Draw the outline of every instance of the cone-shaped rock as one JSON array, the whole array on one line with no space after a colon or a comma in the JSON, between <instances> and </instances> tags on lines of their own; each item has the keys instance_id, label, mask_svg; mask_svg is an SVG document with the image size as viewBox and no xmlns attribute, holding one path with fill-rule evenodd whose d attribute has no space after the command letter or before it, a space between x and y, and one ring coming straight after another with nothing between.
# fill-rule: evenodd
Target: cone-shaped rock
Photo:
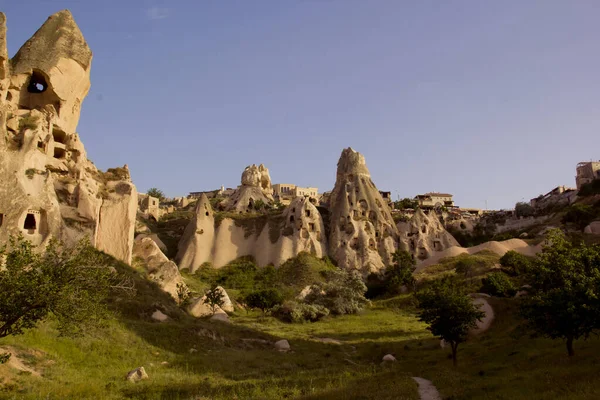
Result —
<instances>
[{"instance_id":1,"label":"cone-shaped rock","mask_svg":"<svg viewBox=\"0 0 600 400\"><path fill-rule=\"evenodd\" d=\"M437 251L441 251L453 246L459 246L459 244L450 233L448 233L439 220L435 211L430 211L428 215L421 209L417 209L415 213L409 222L399 222L397 226L403 243L407 243L409 252L421 260L431 257Z\"/></svg>"},{"instance_id":2,"label":"cone-shaped rock","mask_svg":"<svg viewBox=\"0 0 600 400\"><path fill-rule=\"evenodd\" d=\"M220 209L228 211L235 211L240 213L247 212L251 212L255 211L255 205L258 201L264 204L269 204L273 201L271 181L269 171L262 163L258 167L254 164L246 167L242 174L241 180L241 184L230 197L226 199L219 204Z\"/></svg>"},{"instance_id":3,"label":"cone-shaped rock","mask_svg":"<svg viewBox=\"0 0 600 400\"><path fill-rule=\"evenodd\" d=\"M364 273L377 272L381 270L391 263L391 256L398 246L398 234L388 206L371 179L364 157L353 149L349 148L343 150L338 163L336 183L330 197L329 203L331 212L329 242L330 256L335 259L340 267L360 270Z\"/></svg>"},{"instance_id":4,"label":"cone-shaped rock","mask_svg":"<svg viewBox=\"0 0 600 400\"><path fill-rule=\"evenodd\" d=\"M176 257L180 269L188 269L193 272L203 263L212 261L212 249L215 236L214 219L214 212L206 195L202 194L201 198L199 199L195 209L195 215L188 224L178 245L178 252Z\"/></svg>"}]
</instances>

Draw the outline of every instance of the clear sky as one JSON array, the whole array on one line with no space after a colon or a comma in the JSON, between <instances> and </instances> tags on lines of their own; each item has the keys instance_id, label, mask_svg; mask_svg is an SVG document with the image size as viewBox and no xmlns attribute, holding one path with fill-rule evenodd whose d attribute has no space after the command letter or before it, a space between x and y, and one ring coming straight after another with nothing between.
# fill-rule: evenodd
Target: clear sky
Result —
<instances>
[{"instance_id":1,"label":"clear sky","mask_svg":"<svg viewBox=\"0 0 600 400\"><path fill-rule=\"evenodd\" d=\"M331 190L335 180L336 164L342 149L349 146L364 154L377 188L392 191L395 199L433 190L453 193L458 206L506 208L563 184L574 186L575 163L600 157L600 0L417 1L385 0L226 0L118 1L0 0L0 10L7 14L9 52L11 57L51 14L65 8L70 9L94 53L91 90L84 103L78 130L91 160L101 169L128 164L139 191L158 186L169 196L239 184L241 172L249 164L265 163L274 181Z\"/></svg>"}]
</instances>

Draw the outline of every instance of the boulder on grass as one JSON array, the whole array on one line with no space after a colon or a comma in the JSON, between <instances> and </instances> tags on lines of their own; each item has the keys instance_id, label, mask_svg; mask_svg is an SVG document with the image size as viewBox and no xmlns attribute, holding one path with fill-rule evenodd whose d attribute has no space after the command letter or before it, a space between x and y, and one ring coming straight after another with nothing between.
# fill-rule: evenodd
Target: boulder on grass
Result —
<instances>
[{"instance_id":1,"label":"boulder on grass","mask_svg":"<svg viewBox=\"0 0 600 400\"><path fill-rule=\"evenodd\" d=\"M291 348L289 342L286 340L280 340L274 343L275 349L282 352L286 352L291 350Z\"/></svg>"},{"instance_id":2,"label":"boulder on grass","mask_svg":"<svg viewBox=\"0 0 600 400\"><path fill-rule=\"evenodd\" d=\"M131 371L127 374L126 379L127 380L134 383L145 379L148 379L149 377L145 371L144 367L142 366Z\"/></svg>"}]
</instances>

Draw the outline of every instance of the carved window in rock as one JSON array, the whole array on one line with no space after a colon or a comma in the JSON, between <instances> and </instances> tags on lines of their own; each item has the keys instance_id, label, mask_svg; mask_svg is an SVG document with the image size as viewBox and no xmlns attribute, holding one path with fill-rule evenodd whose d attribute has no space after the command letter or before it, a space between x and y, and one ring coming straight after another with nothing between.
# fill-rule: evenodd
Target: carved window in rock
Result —
<instances>
[{"instance_id":1,"label":"carved window in rock","mask_svg":"<svg viewBox=\"0 0 600 400\"><path fill-rule=\"evenodd\" d=\"M4 217L4 214L0 213L0 227L2 226Z\"/></svg>"},{"instance_id":2,"label":"carved window in rock","mask_svg":"<svg viewBox=\"0 0 600 400\"><path fill-rule=\"evenodd\" d=\"M290 222L294 222L295 218L294 215L291 215L289 219Z\"/></svg>"},{"instance_id":3,"label":"carved window in rock","mask_svg":"<svg viewBox=\"0 0 600 400\"><path fill-rule=\"evenodd\" d=\"M66 150L63 148L59 147L55 147L54 150L54 158L61 159L67 158L66 157Z\"/></svg>"},{"instance_id":4,"label":"carved window in rock","mask_svg":"<svg viewBox=\"0 0 600 400\"><path fill-rule=\"evenodd\" d=\"M313 223L309 223L309 231L314 232L315 230L315 224ZM1 219L0 221L0 227L1 225Z\"/></svg>"},{"instance_id":5,"label":"carved window in rock","mask_svg":"<svg viewBox=\"0 0 600 400\"><path fill-rule=\"evenodd\" d=\"M310 217L311 213L310 210L306 209L308 210L305 210L305 213L306 217Z\"/></svg>"},{"instance_id":6,"label":"carved window in rock","mask_svg":"<svg viewBox=\"0 0 600 400\"><path fill-rule=\"evenodd\" d=\"M46 80L43 75L38 72L33 71L28 83L27 90L30 93L37 94L45 92L48 87Z\"/></svg>"},{"instance_id":7,"label":"carved window in rock","mask_svg":"<svg viewBox=\"0 0 600 400\"><path fill-rule=\"evenodd\" d=\"M28 213L25 219L23 228L27 231L28 234L34 234L37 228L37 223L35 215L32 213Z\"/></svg>"}]
</instances>

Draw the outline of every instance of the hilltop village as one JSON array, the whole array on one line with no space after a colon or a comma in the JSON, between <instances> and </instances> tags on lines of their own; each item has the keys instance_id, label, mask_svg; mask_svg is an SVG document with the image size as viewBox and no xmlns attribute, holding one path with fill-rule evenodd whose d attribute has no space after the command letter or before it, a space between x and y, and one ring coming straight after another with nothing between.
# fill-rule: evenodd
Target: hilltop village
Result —
<instances>
[{"instance_id":1,"label":"hilltop village","mask_svg":"<svg viewBox=\"0 0 600 400\"><path fill-rule=\"evenodd\" d=\"M483 210L456 206L451 193L430 192L394 201L390 192L378 189L362 154L351 148L342 148L336 167L331 159L331 172L337 171L332 190L273 182L265 164L242 166L239 186L191 192L186 197L166 198L158 188L139 194L126 165L101 171L89 160L77 128L84 101L89 91L92 52L69 11L53 14L10 60L7 53L5 15L0 13L0 133L6 138L0 142L0 245L9 247L20 237L36 249L24 257L0 257L0 261L55 261L61 257L35 258L56 243L72 248L88 240L95 260L103 260L112 276L126 277L108 289L126 289L134 295L108 295L105 304L117 316L84 338L59 338L61 307L48 307L46 320L22 323L12 336L0 325L0 365L0 395L26 393L27 398L151 398L334 398L408 398L437 399L421 394L438 392L422 375L430 374L450 398L476 398L493 386L512 399L511 387L523 380L506 369L517 359L523 369L548 377L547 365L554 365L550 339L534 341L534 347L517 341L516 302L529 295L531 286L522 273L549 247L547 236L561 234L578 243L600 243L600 161L576 164L575 187L559 186L510 210ZM436 360L448 341L435 339L410 292L450 279L459 279L462 306L481 308L456 343L450 343L455 367L457 344L471 339L482 354L467 353L468 366L451 376ZM593 396L596 385L592 378L571 382L572 376L558 369L551 376L575 392L581 383ZM548 389L535 386L518 399ZM583 367L595 372L596 361L585 360ZM18 323L20 317L13 320L0 315L2 324ZM10 296L36 291L19 287ZM68 295L82 300L77 286ZM22 271L33 273L37 270L26 264ZM535 346L551 355L534 354ZM28 305L32 311L42 307L37 303Z\"/></svg>"}]
</instances>

